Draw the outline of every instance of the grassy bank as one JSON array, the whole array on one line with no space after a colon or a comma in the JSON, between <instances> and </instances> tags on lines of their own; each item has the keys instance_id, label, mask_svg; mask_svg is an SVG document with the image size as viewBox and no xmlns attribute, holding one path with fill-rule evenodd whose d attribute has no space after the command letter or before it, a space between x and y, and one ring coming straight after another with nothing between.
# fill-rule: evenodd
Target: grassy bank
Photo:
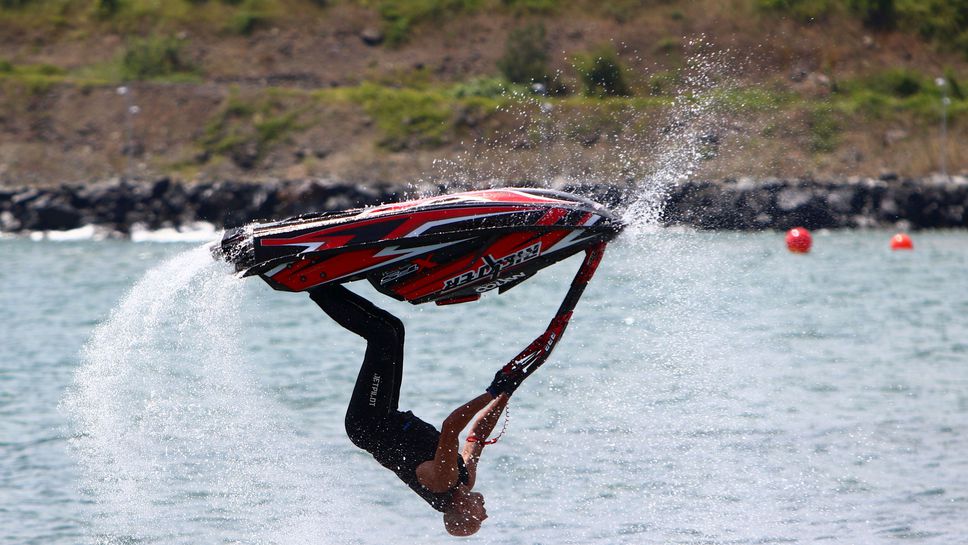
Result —
<instances>
[{"instance_id":1,"label":"grassy bank","mask_svg":"<svg viewBox=\"0 0 968 545\"><path fill-rule=\"evenodd\" d=\"M947 97L947 166L968 169L957 142L966 136L968 69L965 28L960 1L752 0L673 2L517 0L318 0L97 0L0 0L0 179L6 184L79 180L121 174L243 178L313 176L404 179L427 176L645 176L675 148L695 158L694 172L711 176L753 175L774 176L876 174L888 170L918 176L938 168L942 151L939 136L942 97ZM114 91L122 85L133 91L123 97Z\"/></svg>"}]
</instances>

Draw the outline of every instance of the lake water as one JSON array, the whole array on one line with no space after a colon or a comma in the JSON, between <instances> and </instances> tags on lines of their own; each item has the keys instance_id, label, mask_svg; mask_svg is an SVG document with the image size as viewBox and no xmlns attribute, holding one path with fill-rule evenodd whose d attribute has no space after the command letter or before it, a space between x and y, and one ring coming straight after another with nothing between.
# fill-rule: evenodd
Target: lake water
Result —
<instances>
[{"instance_id":1,"label":"lake water","mask_svg":"<svg viewBox=\"0 0 968 545\"><path fill-rule=\"evenodd\" d=\"M472 542L524 544L805 543L968 543L968 232L916 233L914 252L890 252L884 231L815 233L813 253L788 254L780 234L697 233L658 230L624 234L609 250L555 355L513 398L505 438L484 451L477 488L486 495L490 518ZM345 438L341 421L364 349L362 341L334 325L304 295L275 292L258 279L236 280L195 244L2 239L0 281L0 542L5 544L450 543L435 512ZM413 307L356 287L405 321L408 337L401 406L437 423L456 405L484 390L495 370L545 329L578 263L573 259L504 294L471 305Z\"/></svg>"}]
</instances>

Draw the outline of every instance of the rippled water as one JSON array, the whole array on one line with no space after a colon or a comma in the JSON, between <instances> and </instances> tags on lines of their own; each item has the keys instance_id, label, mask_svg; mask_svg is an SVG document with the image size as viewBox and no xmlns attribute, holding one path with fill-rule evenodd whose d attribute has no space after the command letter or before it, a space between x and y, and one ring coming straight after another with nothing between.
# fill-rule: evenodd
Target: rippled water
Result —
<instances>
[{"instance_id":1,"label":"rippled water","mask_svg":"<svg viewBox=\"0 0 968 545\"><path fill-rule=\"evenodd\" d=\"M914 252L891 253L886 231L817 233L813 254L787 254L780 234L685 233L657 231L624 235L609 251L555 356L515 396L506 438L484 451L478 487L486 496L490 518L473 541L511 543L895 543L967 543L968 526L968 233L917 233ZM258 280L237 281L191 245L115 242L39 242L6 239L0 247L8 266L0 271L0 535L3 543L450 543L435 512L344 438L341 419L363 351L363 342L334 326L305 296L274 292ZM402 403L429 421L439 421L456 405L482 391L494 370L544 329L577 265L568 261L501 296L454 307L412 307L358 288L404 319L409 331Z\"/></svg>"}]
</instances>

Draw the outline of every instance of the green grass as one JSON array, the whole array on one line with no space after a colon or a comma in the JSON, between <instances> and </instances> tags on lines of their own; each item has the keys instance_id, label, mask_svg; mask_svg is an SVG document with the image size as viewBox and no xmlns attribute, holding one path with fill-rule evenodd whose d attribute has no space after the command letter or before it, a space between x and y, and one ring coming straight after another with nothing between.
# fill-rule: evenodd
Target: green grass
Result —
<instances>
[{"instance_id":1,"label":"green grass","mask_svg":"<svg viewBox=\"0 0 968 545\"><path fill-rule=\"evenodd\" d=\"M810 150L816 153L829 153L835 151L837 148L842 127L839 119L831 109L826 105L819 105L810 109L808 116L809 140L809 146Z\"/></svg>"},{"instance_id":2,"label":"green grass","mask_svg":"<svg viewBox=\"0 0 968 545\"><path fill-rule=\"evenodd\" d=\"M377 10L384 23L385 43L392 47L400 45L408 40L412 26L429 21L440 21L454 14L474 12L483 5L483 0L380 0L377 4Z\"/></svg>"},{"instance_id":3,"label":"green grass","mask_svg":"<svg viewBox=\"0 0 968 545\"><path fill-rule=\"evenodd\" d=\"M325 11L339 0L169 0L0 0L0 24L10 28L44 30L56 33L71 29L104 30L126 34L170 33L185 28L245 34L288 20L301 19ZM947 50L960 51L968 58L968 0L750 0L736 4L736 17L748 17L756 13L793 19L805 25L835 18L850 17L876 30L896 29L917 34ZM674 7L675 2L667 0L645 2L641 0L580 0L573 2L558 0L341 0L373 11L382 19L386 44L393 48L409 40L415 27L428 23L443 23L457 16L478 13L503 13L528 22L571 13L610 18L622 23L649 16L666 4ZM670 18L683 19L682 11L670 10ZM665 49L674 46L668 42L658 46Z\"/></svg>"},{"instance_id":4,"label":"green grass","mask_svg":"<svg viewBox=\"0 0 968 545\"><path fill-rule=\"evenodd\" d=\"M941 91L932 78L925 74L907 69L890 69L836 83L834 94L828 99L831 107L846 114L858 114L869 120L889 119L896 114L903 113L913 114L926 121L936 119L940 115ZM961 115L963 105L968 104L961 92L959 81L955 74L950 70L945 73L950 82L948 95L952 102L950 110L955 117Z\"/></svg>"},{"instance_id":5,"label":"green grass","mask_svg":"<svg viewBox=\"0 0 968 545\"><path fill-rule=\"evenodd\" d=\"M448 95L454 98L459 99L473 97L480 97L493 99L518 94L524 94L528 93L528 86L512 84L502 78L490 77L484 77L482 78L477 78L456 84L447 91Z\"/></svg>"},{"instance_id":6,"label":"green grass","mask_svg":"<svg viewBox=\"0 0 968 545\"><path fill-rule=\"evenodd\" d=\"M927 39L934 41L944 48L961 51L968 59L968 0L894 0L897 26L902 29L917 32Z\"/></svg>"},{"instance_id":7,"label":"green grass","mask_svg":"<svg viewBox=\"0 0 968 545\"><path fill-rule=\"evenodd\" d=\"M828 17L843 10L846 2L842 0L756 0L756 6L761 10L791 17L801 23L811 23Z\"/></svg>"},{"instance_id":8,"label":"green grass","mask_svg":"<svg viewBox=\"0 0 968 545\"><path fill-rule=\"evenodd\" d=\"M366 83L349 91L349 99L361 105L368 115L372 117L384 135L379 142L381 146L392 151L436 147L445 143L452 123L453 112L452 101L447 95L438 91L426 91L410 89L390 89Z\"/></svg>"},{"instance_id":9,"label":"green grass","mask_svg":"<svg viewBox=\"0 0 968 545\"><path fill-rule=\"evenodd\" d=\"M291 2L280 0L100 0L82 2L67 0L22 0L19 7L7 7L0 1L0 24L24 30L30 29L57 33L72 29L83 29L94 32L108 31L128 35L146 36L155 33L170 33L188 28L203 32L221 32L233 34L248 34L286 16L291 8ZM314 10L325 9L316 2L305 0L305 4Z\"/></svg>"},{"instance_id":10,"label":"green grass","mask_svg":"<svg viewBox=\"0 0 968 545\"><path fill-rule=\"evenodd\" d=\"M736 112L757 112L776 111L800 102L800 98L792 92L772 90L764 87L745 87L741 88L730 88L712 91L715 101L722 106L724 110Z\"/></svg>"},{"instance_id":11,"label":"green grass","mask_svg":"<svg viewBox=\"0 0 968 545\"><path fill-rule=\"evenodd\" d=\"M968 0L755 0L755 7L762 12L793 18L802 23L811 23L833 17L851 16L860 20L863 24L876 30L898 29L919 34L944 49L960 51L968 58Z\"/></svg>"},{"instance_id":12,"label":"green grass","mask_svg":"<svg viewBox=\"0 0 968 545\"><path fill-rule=\"evenodd\" d=\"M612 97L631 96L633 93L627 82L626 70L612 44L605 44L587 53L575 56L575 65L584 88L584 92L586 96L603 98Z\"/></svg>"},{"instance_id":13,"label":"green grass","mask_svg":"<svg viewBox=\"0 0 968 545\"><path fill-rule=\"evenodd\" d=\"M681 85L673 72L661 75L668 83L661 93L634 96L580 95L541 97L533 95L527 85L513 85L498 77L480 78L456 84L440 84L423 72L403 74L381 83L369 82L354 86L310 91L294 88L267 88L247 94L247 99L234 92L207 122L197 144L208 161L231 161L252 169L271 151L313 123L306 113L334 103L354 104L367 114L378 131L377 146L391 152L437 148L474 135L511 134L527 118L537 116L543 103L551 104L552 118L563 136L584 143L612 133L640 129L615 123L615 119L643 119L665 111L673 104ZM800 119L812 154L833 154L842 143L844 133L866 125L882 126L886 123L935 123L940 117L940 92L931 77L916 71L890 69L836 82L829 96L803 96L773 85L716 88L707 95L721 112L733 114L763 114L771 118ZM22 65L0 58L0 83L36 94L56 85L95 86L117 84L121 75L121 62L94 72L70 73L50 65ZM968 100L954 92L960 89L959 75L949 70L951 104L947 116L953 123L968 119ZM169 81L180 72L162 71L161 81ZM765 138L776 132L775 128L763 130Z\"/></svg>"},{"instance_id":14,"label":"green grass","mask_svg":"<svg viewBox=\"0 0 968 545\"><path fill-rule=\"evenodd\" d=\"M233 94L208 122L198 144L209 159L227 157L244 169L255 167L258 163L275 144L283 142L293 133L304 128L298 121L305 110L305 106L296 106L270 92L248 100L243 99Z\"/></svg>"},{"instance_id":15,"label":"green grass","mask_svg":"<svg viewBox=\"0 0 968 545\"><path fill-rule=\"evenodd\" d=\"M38 76L49 77L52 79L58 79L66 74L62 68L48 64L28 64L16 65L9 61L4 59L0 59L0 75L11 77L21 77Z\"/></svg>"},{"instance_id":16,"label":"green grass","mask_svg":"<svg viewBox=\"0 0 968 545\"><path fill-rule=\"evenodd\" d=\"M380 148L394 152L421 149L433 149L455 141L467 128L463 120L473 118L478 126L502 112L516 111L535 116L541 102L551 103L565 137L583 141L593 135L621 131L615 119L663 111L673 104L673 98L666 96L610 97L573 95L566 97L535 97L524 87L515 87L499 79L484 79L450 86L427 85L421 88L390 87L370 82L353 87L323 89L312 92L288 88L268 89L259 100L243 101L237 97L229 100L207 126L201 146L213 156L231 157L247 149L256 149L260 158L271 147L302 127L300 110L284 105L307 98L316 105L342 103L358 105L372 120L379 133L377 143ZM843 86L837 93L825 98L806 98L790 92L759 87L738 87L713 90L711 98L722 111L736 114L759 113L780 117L783 112L805 115L809 151L819 154L834 152L840 144L842 133L851 127L873 121L907 120L912 115L933 122L940 116L939 97L934 89L922 87L920 92L901 97L893 85L883 85L895 78L874 75ZM955 99L947 112L951 120L968 117L968 100ZM490 130L513 131L514 127L501 125L506 121L496 121Z\"/></svg>"},{"instance_id":17,"label":"green grass","mask_svg":"<svg viewBox=\"0 0 968 545\"><path fill-rule=\"evenodd\" d=\"M181 42L176 38L155 36L132 41L127 47L121 59L120 75L124 81L158 79L181 75L193 75L196 71L195 67L188 62L183 55Z\"/></svg>"}]
</instances>

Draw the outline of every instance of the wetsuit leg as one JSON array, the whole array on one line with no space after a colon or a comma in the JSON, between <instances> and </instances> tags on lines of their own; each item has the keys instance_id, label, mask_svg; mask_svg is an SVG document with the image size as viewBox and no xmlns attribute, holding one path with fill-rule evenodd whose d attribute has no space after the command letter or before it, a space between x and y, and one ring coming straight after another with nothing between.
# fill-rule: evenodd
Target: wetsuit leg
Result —
<instances>
[{"instance_id":1,"label":"wetsuit leg","mask_svg":"<svg viewBox=\"0 0 968 545\"><path fill-rule=\"evenodd\" d=\"M310 297L332 318L341 326L365 339L367 346L362 365L347 410L345 423L348 436L358 446L365 449L370 445L373 433L377 433L376 428L397 410L402 379L404 327L399 319L341 285L328 285L310 290Z\"/></svg>"}]
</instances>

